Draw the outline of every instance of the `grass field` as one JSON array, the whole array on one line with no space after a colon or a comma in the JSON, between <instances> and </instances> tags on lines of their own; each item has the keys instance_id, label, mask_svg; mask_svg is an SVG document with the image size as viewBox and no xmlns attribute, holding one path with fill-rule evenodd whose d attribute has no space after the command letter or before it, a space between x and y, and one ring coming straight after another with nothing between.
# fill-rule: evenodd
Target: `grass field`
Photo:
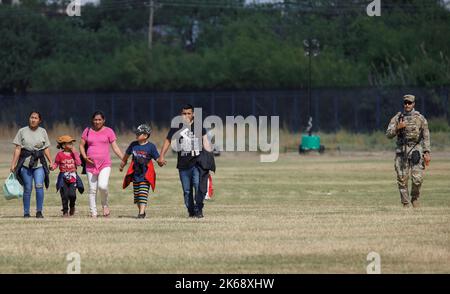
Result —
<instances>
[{"instance_id":1,"label":"grass field","mask_svg":"<svg viewBox=\"0 0 450 294\"><path fill-rule=\"evenodd\" d=\"M77 215L70 219L61 219L60 214L60 199L53 186L46 192L44 219L23 219L21 202L0 199L0 273L66 273L66 254L77 251L81 256L81 273L366 273L367 253L374 251L380 254L382 273L450 273L450 183L449 179L450 159L447 154L435 154L430 168L427 172L423 188L422 208L415 210L401 208L395 181L392 153L365 153L299 157L294 153L281 155L278 162L261 164L256 154L225 154L217 159L218 171L214 178L216 197L206 204L204 219L187 219L182 199L181 189L173 156L165 168L157 168L158 180L156 193L151 197L147 220L134 219L137 212L132 203L131 189L125 192L120 189L122 178L115 161L110 184L112 217L95 219L88 218L88 202L86 194L79 196ZM7 176L10 159L8 154L1 158L0 175ZM33 193L32 206L34 212L35 201Z\"/></svg>"}]
</instances>

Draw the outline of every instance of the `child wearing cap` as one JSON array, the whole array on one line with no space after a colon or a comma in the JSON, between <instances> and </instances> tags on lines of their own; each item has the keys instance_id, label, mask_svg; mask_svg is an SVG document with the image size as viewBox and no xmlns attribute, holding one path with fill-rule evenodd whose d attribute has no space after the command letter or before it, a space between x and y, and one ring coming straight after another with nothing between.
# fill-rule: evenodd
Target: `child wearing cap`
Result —
<instances>
[{"instance_id":1,"label":"child wearing cap","mask_svg":"<svg viewBox=\"0 0 450 294\"><path fill-rule=\"evenodd\" d=\"M58 176L56 187L57 191L59 190L61 196L63 217L73 216L75 212L76 190L78 189L80 193L83 193L84 187L80 177L77 174L77 167L81 165L80 154L74 149L73 142L77 141L70 136L66 135L58 137L57 141L57 148L62 150L57 153L54 163L50 168L52 171L59 167L60 172Z\"/></svg>"},{"instance_id":2,"label":"child wearing cap","mask_svg":"<svg viewBox=\"0 0 450 294\"><path fill-rule=\"evenodd\" d=\"M160 156L155 145L148 140L151 134L151 127L144 124L138 127L135 132L137 140L131 143L127 149L120 166L120 172L126 166L129 156L132 155L132 161L125 177L123 184L123 190L133 181L134 198L134 202L137 206L139 211L137 218L143 219L147 216L145 211L147 204L147 199L151 185L153 192L155 188L156 175L153 164L151 159L158 161Z\"/></svg>"}]
</instances>

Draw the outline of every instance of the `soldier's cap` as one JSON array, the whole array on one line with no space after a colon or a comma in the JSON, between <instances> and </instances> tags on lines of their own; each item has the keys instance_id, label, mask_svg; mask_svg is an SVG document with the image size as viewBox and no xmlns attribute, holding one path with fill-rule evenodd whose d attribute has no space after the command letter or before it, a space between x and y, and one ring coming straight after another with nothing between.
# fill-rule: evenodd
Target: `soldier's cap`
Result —
<instances>
[{"instance_id":1,"label":"soldier's cap","mask_svg":"<svg viewBox=\"0 0 450 294\"><path fill-rule=\"evenodd\" d=\"M405 101L409 101L414 103L415 101L415 96L410 94L406 95L405 94L403 98L404 100Z\"/></svg>"}]
</instances>

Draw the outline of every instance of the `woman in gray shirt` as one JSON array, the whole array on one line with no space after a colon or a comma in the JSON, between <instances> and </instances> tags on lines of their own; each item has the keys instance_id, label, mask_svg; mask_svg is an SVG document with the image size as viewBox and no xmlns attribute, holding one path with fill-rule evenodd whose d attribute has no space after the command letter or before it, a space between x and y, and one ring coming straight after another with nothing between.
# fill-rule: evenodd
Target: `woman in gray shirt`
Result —
<instances>
[{"instance_id":1,"label":"woman in gray shirt","mask_svg":"<svg viewBox=\"0 0 450 294\"><path fill-rule=\"evenodd\" d=\"M42 121L41 113L34 111L29 115L29 125L19 130L13 142L15 148L13 158L11 165L11 172L15 173L19 181L24 187L23 203L24 207L24 218L30 217L30 203L33 184L33 179L36 192L36 218L43 218L44 188L44 182L47 189L49 182L49 170L48 166L52 164L51 154L49 149L50 143L46 130L38 126ZM46 158L50 164L47 163Z\"/></svg>"}]
</instances>

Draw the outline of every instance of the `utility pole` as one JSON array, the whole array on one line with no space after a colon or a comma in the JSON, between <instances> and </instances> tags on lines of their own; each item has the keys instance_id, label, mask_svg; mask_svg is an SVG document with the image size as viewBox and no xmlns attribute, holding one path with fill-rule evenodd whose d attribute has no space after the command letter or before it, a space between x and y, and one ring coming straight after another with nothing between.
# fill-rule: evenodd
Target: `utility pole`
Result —
<instances>
[{"instance_id":1,"label":"utility pole","mask_svg":"<svg viewBox=\"0 0 450 294\"><path fill-rule=\"evenodd\" d=\"M320 44L318 40L309 38L303 41L304 48L305 52L305 57L306 55L309 59L308 65L309 69L308 84L308 93L309 115L309 119L308 124L307 131L311 137L312 132L312 93L311 95L312 87L312 57L315 57L319 55L320 51Z\"/></svg>"},{"instance_id":2,"label":"utility pole","mask_svg":"<svg viewBox=\"0 0 450 294\"><path fill-rule=\"evenodd\" d=\"M152 40L153 42L152 34L153 30L154 14L154 1L152 0L150 0L149 22L148 33L148 46L151 51L152 47Z\"/></svg>"}]
</instances>

